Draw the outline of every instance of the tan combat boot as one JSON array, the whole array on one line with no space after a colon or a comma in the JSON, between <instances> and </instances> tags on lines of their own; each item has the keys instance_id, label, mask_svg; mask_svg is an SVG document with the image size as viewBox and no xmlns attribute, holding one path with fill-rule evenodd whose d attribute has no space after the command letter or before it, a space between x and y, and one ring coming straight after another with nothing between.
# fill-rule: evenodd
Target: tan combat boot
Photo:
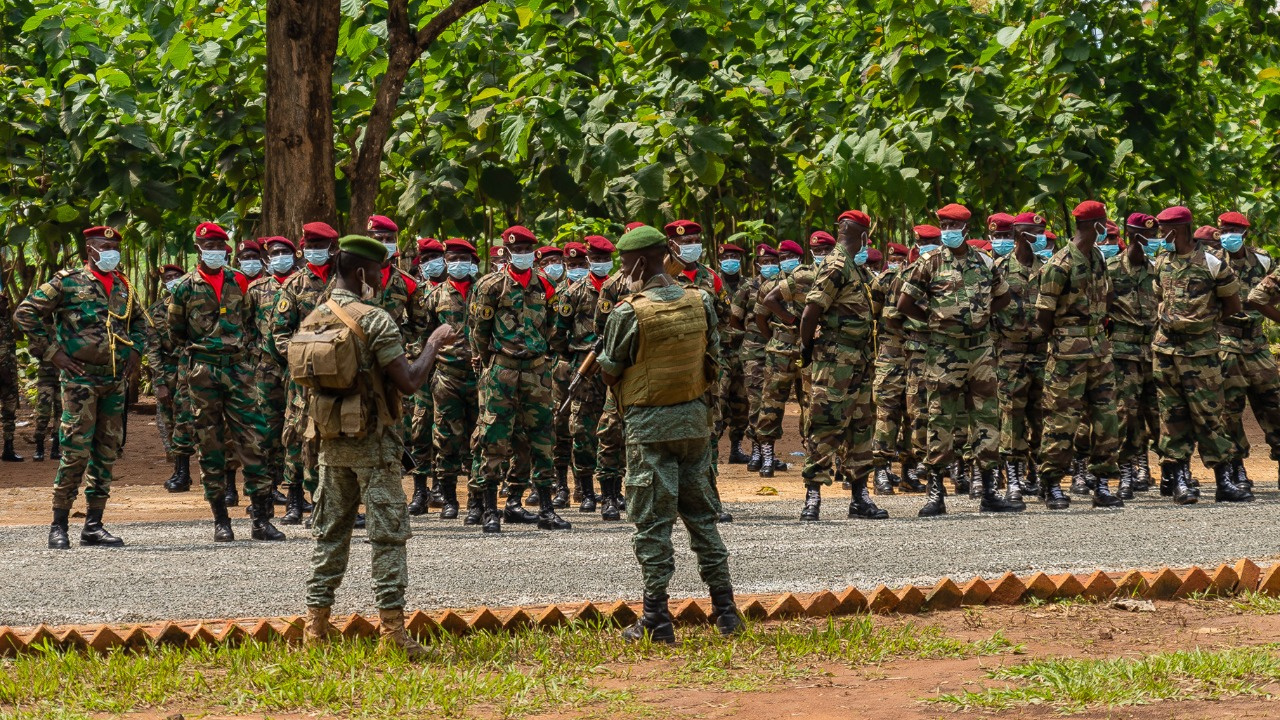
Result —
<instances>
[{"instance_id":1,"label":"tan combat boot","mask_svg":"<svg viewBox=\"0 0 1280 720\"><path fill-rule=\"evenodd\" d=\"M308 607L305 623L303 640L305 645L316 645L329 641L338 635L338 631L330 622L330 616L331 608L325 607Z\"/></svg>"},{"instance_id":2,"label":"tan combat boot","mask_svg":"<svg viewBox=\"0 0 1280 720\"><path fill-rule=\"evenodd\" d=\"M430 658L430 653L409 634L405 627L405 617L402 609L379 609L380 625L379 632L381 645L396 648L404 652L410 661L422 661Z\"/></svg>"}]
</instances>

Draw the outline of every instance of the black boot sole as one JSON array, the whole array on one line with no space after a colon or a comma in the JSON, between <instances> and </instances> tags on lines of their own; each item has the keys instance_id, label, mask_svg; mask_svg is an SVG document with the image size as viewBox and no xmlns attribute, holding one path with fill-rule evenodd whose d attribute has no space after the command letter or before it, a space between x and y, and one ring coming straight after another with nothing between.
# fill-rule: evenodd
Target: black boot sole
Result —
<instances>
[{"instance_id":1,"label":"black boot sole","mask_svg":"<svg viewBox=\"0 0 1280 720\"><path fill-rule=\"evenodd\" d=\"M105 541L94 539L87 540L83 537L81 537L79 543L80 547L123 547L125 543L122 539L117 538L112 541Z\"/></svg>"}]
</instances>

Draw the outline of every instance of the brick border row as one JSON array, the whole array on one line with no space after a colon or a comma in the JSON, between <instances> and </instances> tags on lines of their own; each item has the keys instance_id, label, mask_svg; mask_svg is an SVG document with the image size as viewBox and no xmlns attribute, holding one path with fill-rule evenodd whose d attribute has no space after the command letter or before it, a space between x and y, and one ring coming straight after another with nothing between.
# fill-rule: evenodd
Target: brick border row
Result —
<instances>
[{"instance_id":1,"label":"brick border row","mask_svg":"<svg viewBox=\"0 0 1280 720\"><path fill-rule=\"evenodd\" d=\"M930 588L910 584L893 590L881 584L868 594L852 586L840 591L739 596L738 607L745 616L759 621L804 617L816 618L859 614L909 614L971 606L1009 606L1027 602L1075 598L1096 601L1117 597L1136 597L1153 600L1177 600L1198 594L1228 596L1253 591L1280 598L1280 562L1263 569L1247 558L1209 571L1197 566L1179 570L1162 567L1157 570L1048 575L1040 571L1023 577L1010 572L990 581L977 576L960 584L946 576ZM128 625L0 627L0 657L13 657L41 646L69 650L106 652L117 649L143 649L152 645L191 647L207 644L235 644L251 638L263 642L301 640L303 617L284 617L183 621ZM639 605L620 601L604 604L585 602L550 605L411 612L405 623L410 631L422 639L440 632L461 635L477 631L512 631L530 627L548 628L571 623L604 623L622 627L636 621ZM672 617L680 624L706 623L711 608L707 598L672 601ZM334 623L346 638L374 637L378 634L377 619L355 614Z\"/></svg>"}]
</instances>

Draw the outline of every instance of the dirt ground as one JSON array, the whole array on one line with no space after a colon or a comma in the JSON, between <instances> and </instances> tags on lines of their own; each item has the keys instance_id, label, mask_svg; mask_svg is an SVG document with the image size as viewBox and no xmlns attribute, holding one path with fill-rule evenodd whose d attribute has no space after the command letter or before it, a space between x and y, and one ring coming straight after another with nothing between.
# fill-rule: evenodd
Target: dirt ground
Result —
<instances>
[{"instance_id":1,"label":"dirt ground","mask_svg":"<svg viewBox=\"0 0 1280 720\"><path fill-rule=\"evenodd\" d=\"M117 462L109 511L113 521L154 521L207 519L208 508L198 487L198 469L193 467L197 482L190 493L168 494L162 485L172 472L172 465L166 459L155 422L154 404L147 398L131 407L129 418L129 432L124 453ZM27 459L21 463L0 463L0 525L45 524L47 519L52 481L57 468L57 461L33 462L34 440L30 413L24 408L19 415L16 450ZM804 492L799 473L803 461L798 435L798 407L792 404L784 420L784 437L776 444L779 457L792 464L788 472L778 472L773 479L763 479L739 465L720 464L719 487L722 498L733 504L778 498L803 501ZM1262 487L1273 489L1277 466L1269 457L1262 432L1251 413L1246 412L1245 427L1254 451L1246 463L1250 476ZM1193 462L1193 472L1204 481L1212 482L1211 476L1198 462ZM729 445L727 437L720 444L721 459L728 459ZM406 479L405 488L411 492L411 483ZM77 503L77 514L83 508Z\"/></svg>"}]
</instances>

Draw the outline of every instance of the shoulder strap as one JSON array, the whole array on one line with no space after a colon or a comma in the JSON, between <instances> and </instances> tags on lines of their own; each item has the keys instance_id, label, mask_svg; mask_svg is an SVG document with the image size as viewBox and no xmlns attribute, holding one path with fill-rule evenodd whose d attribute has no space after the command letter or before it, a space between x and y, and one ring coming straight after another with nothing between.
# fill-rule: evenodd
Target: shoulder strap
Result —
<instances>
[{"instance_id":1,"label":"shoulder strap","mask_svg":"<svg viewBox=\"0 0 1280 720\"><path fill-rule=\"evenodd\" d=\"M352 316L340 305L335 300L331 299L325 303L338 319L358 336L362 342L367 343L367 336L363 330Z\"/></svg>"}]
</instances>

